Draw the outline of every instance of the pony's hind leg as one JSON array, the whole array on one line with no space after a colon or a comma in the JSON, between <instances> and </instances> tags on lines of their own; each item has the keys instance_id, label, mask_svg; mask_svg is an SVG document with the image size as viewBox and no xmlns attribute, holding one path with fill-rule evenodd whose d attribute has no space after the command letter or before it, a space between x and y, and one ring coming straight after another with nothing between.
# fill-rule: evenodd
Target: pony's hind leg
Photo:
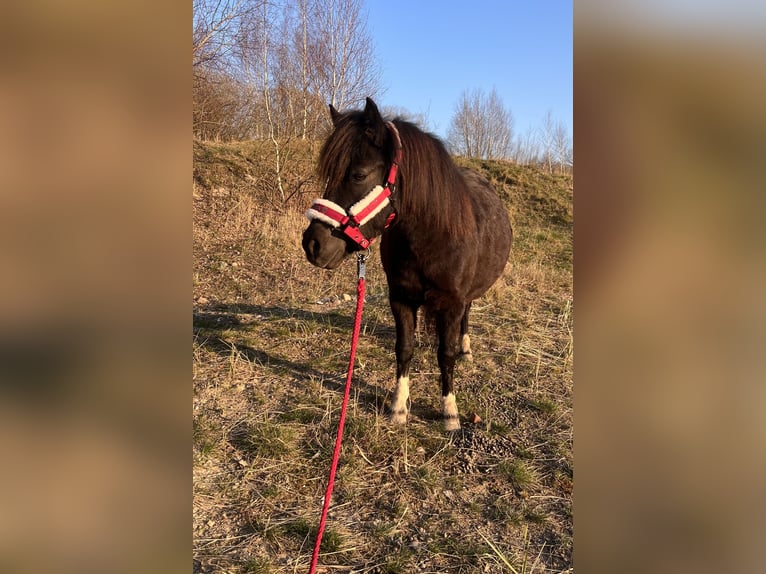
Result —
<instances>
[{"instance_id":1,"label":"pony's hind leg","mask_svg":"<svg viewBox=\"0 0 766 574\"><path fill-rule=\"evenodd\" d=\"M391 421L396 424L403 424L407 422L408 413L409 385L409 369L414 347L414 336L418 306L411 305L400 301L391 300L390 304L396 322L396 344L395 349L397 366L396 371L396 387L391 405Z\"/></svg>"},{"instance_id":2,"label":"pony's hind leg","mask_svg":"<svg viewBox=\"0 0 766 574\"><path fill-rule=\"evenodd\" d=\"M448 309L439 313L437 322L439 341L437 357L441 375L443 417L445 430L452 431L460 429L460 421L453 388L454 366L460 345L458 340L461 330L461 318L468 317L464 309L461 305L460 307Z\"/></svg>"},{"instance_id":3,"label":"pony's hind leg","mask_svg":"<svg viewBox=\"0 0 766 574\"><path fill-rule=\"evenodd\" d=\"M460 331L460 358L469 362L473 361L473 357L470 342L470 337L468 333L468 321L471 302L469 302L466 306L461 322Z\"/></svg>"}]
</instances>

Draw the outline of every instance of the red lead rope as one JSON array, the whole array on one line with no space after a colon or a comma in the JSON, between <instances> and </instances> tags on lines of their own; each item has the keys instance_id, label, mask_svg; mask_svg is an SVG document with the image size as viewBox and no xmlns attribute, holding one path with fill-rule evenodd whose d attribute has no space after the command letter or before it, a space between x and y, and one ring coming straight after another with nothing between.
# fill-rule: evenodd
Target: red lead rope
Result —
<instances>
[{"instance_id":1,"label":"red lead rope","mask_svg":"<svg viewBox=\"0 0 766 574\"><path fill-rule=\"evenodd\" d=\"M314 547L309 574L315 574L322 538L334 485L335 475L339 459L343 431L348 402L357 346L360 330L365 292L365 261L369 252L361 252L357 253L358 261L357 301L352 338L351 348L344 393L334 450L320 521Z\"/></svg>"}]
</instances>

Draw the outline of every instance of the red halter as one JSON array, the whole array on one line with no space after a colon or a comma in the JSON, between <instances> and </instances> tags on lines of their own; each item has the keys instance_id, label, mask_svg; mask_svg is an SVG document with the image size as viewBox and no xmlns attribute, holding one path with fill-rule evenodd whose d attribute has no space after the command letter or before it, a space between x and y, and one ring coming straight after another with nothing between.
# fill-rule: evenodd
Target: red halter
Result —
<instances>
[{"instance_id":1,"label":"red halter","mask_svg":"<svg viewBox=\"0 0 766 574\"><path fill-rule=\"evenodd\" d=\"M368 249L373 239L365 237L359 228L378 214L384 207L390 203L389 198L395 191L395 183L399 166L402 156L402 146L398 131L392 122L385 122L393 136L395 149L395 153L387 179L383 186L378 185L374 188L364 197L350 207L347 211L337 204L329 200L321 198L315 200L306 215L309 220L317 219L341 231L363 249ZM386 229L394 219L396 214L392 212L386 221Z\"/></svg>"}]
</instances>

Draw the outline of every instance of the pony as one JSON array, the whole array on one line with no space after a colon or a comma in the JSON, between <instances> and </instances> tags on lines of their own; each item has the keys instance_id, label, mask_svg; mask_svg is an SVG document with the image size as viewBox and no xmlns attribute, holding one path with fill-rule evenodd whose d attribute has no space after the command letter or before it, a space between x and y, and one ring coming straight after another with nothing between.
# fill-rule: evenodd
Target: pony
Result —
<instances>
[{"instance_id":1,"label":"pony","mask_svg":"<svg viewBox=\"0 0 766 574\"><path fill-rule=\"evenodd\" d=\"M458 355L472 361L468 322L472 302L486 292L502 274L509 257L513 234L506 208L485 178L473 170L456 166L441 140L402 118L385 121L373 100L367 97L364 109L339 112L330 104L333 129L320 151L317 172L325 187L324 196L314 202L306 214L310 222L303 234L302 245L309 263L321 268L336 269L348 255L367 248L373 239L381 236L380 255L388 286L389 303L395 322L396 385L390 408L390 420L397 424L407 423L410 373L418 309L422 307L434 322L438 336L437 359L440 372L443 423L446 431L460 430L460 420L453 388L454 368Z\"/></svg>"}]
</instances>

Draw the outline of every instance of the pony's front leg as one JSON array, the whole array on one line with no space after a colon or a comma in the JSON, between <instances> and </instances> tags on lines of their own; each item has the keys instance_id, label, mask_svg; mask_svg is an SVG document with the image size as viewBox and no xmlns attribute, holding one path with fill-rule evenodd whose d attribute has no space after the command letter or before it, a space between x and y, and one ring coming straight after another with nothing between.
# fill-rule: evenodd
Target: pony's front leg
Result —
<instances>
[{"instance_id":1,"label":"pony's front leg","mask_svg":"<svg viewBox=\"0 0 766 574\"><path fill-rule=\"evenodd\" d=\"M439 342L437 355L441 376L443 416L445 430L452 431L460 429L460 421L453 388L454 366L460 347L461 322L465 314L465 307L461 306L456 308L449 308L438 313L437 322Z\"/></svg>"},{"instance_id":2,"label":"pony's front leg","mask_svg":"<svg viewBox=\"0 0 766 574\"><path fill-rule=\"evenodd\" d=\"M396 424L402 424L407 423L409 391L409 369L414 347L414 338L418 306L391 299L390 303L396 326L396 341L395 350L397 366L396 371L396 387L391 405L391 421Z\"/></svg>"}]
</instances>

